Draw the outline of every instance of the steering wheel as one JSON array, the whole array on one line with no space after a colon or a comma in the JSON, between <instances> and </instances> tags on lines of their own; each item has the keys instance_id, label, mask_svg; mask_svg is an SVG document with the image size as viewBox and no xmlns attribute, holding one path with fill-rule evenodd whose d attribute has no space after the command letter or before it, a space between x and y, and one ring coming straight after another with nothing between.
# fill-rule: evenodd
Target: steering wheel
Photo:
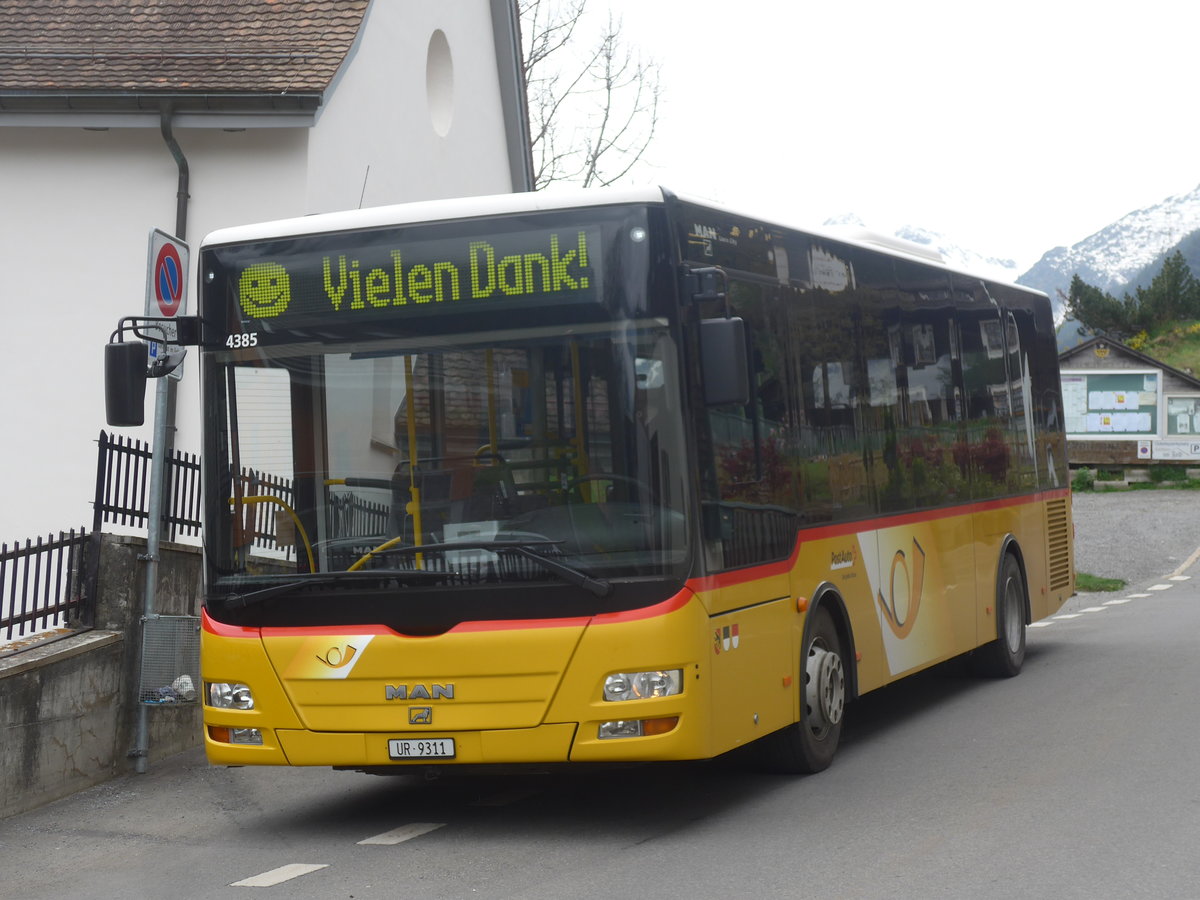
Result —
<instances>
[{"instance_id":1,"label":"steering wheel","mask_svg":"<svg viewBox=\"0 0 1200 900\"><path fill-rule=\"evenodd\" d=\"M474 456L475 463L478 464L485 458L490 458L500 465L506 465L506 460L498 450L494 449L491 444L485 444L476 450Z\"/></svg>"}]
</instances>

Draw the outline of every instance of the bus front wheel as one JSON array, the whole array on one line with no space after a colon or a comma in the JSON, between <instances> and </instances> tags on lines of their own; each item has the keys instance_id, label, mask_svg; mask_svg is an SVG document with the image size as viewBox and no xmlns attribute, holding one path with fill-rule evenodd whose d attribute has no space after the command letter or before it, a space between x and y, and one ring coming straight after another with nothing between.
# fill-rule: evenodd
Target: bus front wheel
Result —
<instances>
[{"instance_id":1,"label":"bus front wheel","mask_svg":"<svg viewBox=\"0 0 1200 900\"><path fill-rule=\"evenodd\" d=\"M815 610L806 630L802 656L801 681L801 717L799 722L778 731L764 739L765 761L769 768L782 772L804 774L822 771L831 764L839 743L847 694L843 649L839 633L829 609L822 605Z\"/></svg>"}]
</instances>

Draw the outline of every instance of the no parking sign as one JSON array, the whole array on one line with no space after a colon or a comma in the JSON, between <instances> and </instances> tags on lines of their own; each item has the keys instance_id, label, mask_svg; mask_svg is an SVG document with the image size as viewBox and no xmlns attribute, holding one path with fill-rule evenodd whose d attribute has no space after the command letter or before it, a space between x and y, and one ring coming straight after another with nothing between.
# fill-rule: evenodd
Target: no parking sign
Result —
<instances>
[{"instance_id":1,"label":"no parking sign","mask_svg":"<svg viewBox=\"0 0 1200 900\"><path fill-rule=\"evenodd\" d=\"M149 317L174 319L187 314L187 294L186 287L189 257L189 249L187 244L159 229L152 229L149 238L148 264L145 315ZM163 323L165 345L154 342L150 343L149 353L152 360L157 360L165 356L182 353L184 348L173 343L177 335L175 322ZM182 374L181 367L171 373L172 377L180 378Z\"/></svg>"}]
</instances>

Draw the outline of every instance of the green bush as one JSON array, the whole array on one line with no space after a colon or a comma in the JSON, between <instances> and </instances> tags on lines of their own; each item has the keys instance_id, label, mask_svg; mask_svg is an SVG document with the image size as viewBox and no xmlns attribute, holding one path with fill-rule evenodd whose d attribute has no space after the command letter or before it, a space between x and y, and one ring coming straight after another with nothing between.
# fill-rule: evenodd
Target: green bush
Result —
<instances>
[{"instance_id":1,"label":"green bush","mask_svg":"<svg viewBox=\"0 0 1200 900\"><path fill-rule=\"evenodd\" d=\"M1156 483L1173 482L1182 482L1187 480L1186 469L1182 466L1159 465L1149 466L1148 474L1152 482Z\"/></svg>"},{"instance_id":2,"label":"green bush","mask_svg":"<svg viewBox=\"0 0 1200 900\"><path fill-rule=\"evenodd\" d=\"M1093 472L1089 469L1084 468L1078 470L1073 478L1071 483L1073 491L1079 492L1090 491L1094 489L1095 483L1095 478Z\"/></svg>"}]
</instances>

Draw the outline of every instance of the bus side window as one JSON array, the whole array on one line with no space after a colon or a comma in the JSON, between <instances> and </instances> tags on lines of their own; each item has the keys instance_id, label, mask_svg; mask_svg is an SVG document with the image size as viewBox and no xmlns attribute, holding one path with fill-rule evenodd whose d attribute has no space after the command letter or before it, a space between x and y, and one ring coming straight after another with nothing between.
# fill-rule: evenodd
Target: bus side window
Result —
<instances>
[{"instance_id":1,"label":"bus side window","mask_svg":"<svg viewBox=\"0 0 1200 900\"><path fill-rule=\"evenodd\" d=\"M959 434L961 368L958 361L957 335L954 320L947 306L938 306L930 292L924 290L901 299L887 324L888 360L880 361L870 380L872 392L871 402L877 426L882 430L881 455L884 466L880 476L879 512L894 512L931 507L967 497L965 482L952 454Z\"/></svg>"},{"instance_id":2,"label":"bus side window","mask_svg":"<svg viewBox=\"0 0 1200 900\"><path fill-rule=\"evenodd\" d=\"M961 345L966 414L955 449L955 459L962 475L969 482L972 499L986 499L1007 494L1011 461L1010 418L1010 395L1005 356L1004 321L1000 310L989 302L981 301L972 309L959 309L958 323Z\"/></svg>"}]
</instances>

